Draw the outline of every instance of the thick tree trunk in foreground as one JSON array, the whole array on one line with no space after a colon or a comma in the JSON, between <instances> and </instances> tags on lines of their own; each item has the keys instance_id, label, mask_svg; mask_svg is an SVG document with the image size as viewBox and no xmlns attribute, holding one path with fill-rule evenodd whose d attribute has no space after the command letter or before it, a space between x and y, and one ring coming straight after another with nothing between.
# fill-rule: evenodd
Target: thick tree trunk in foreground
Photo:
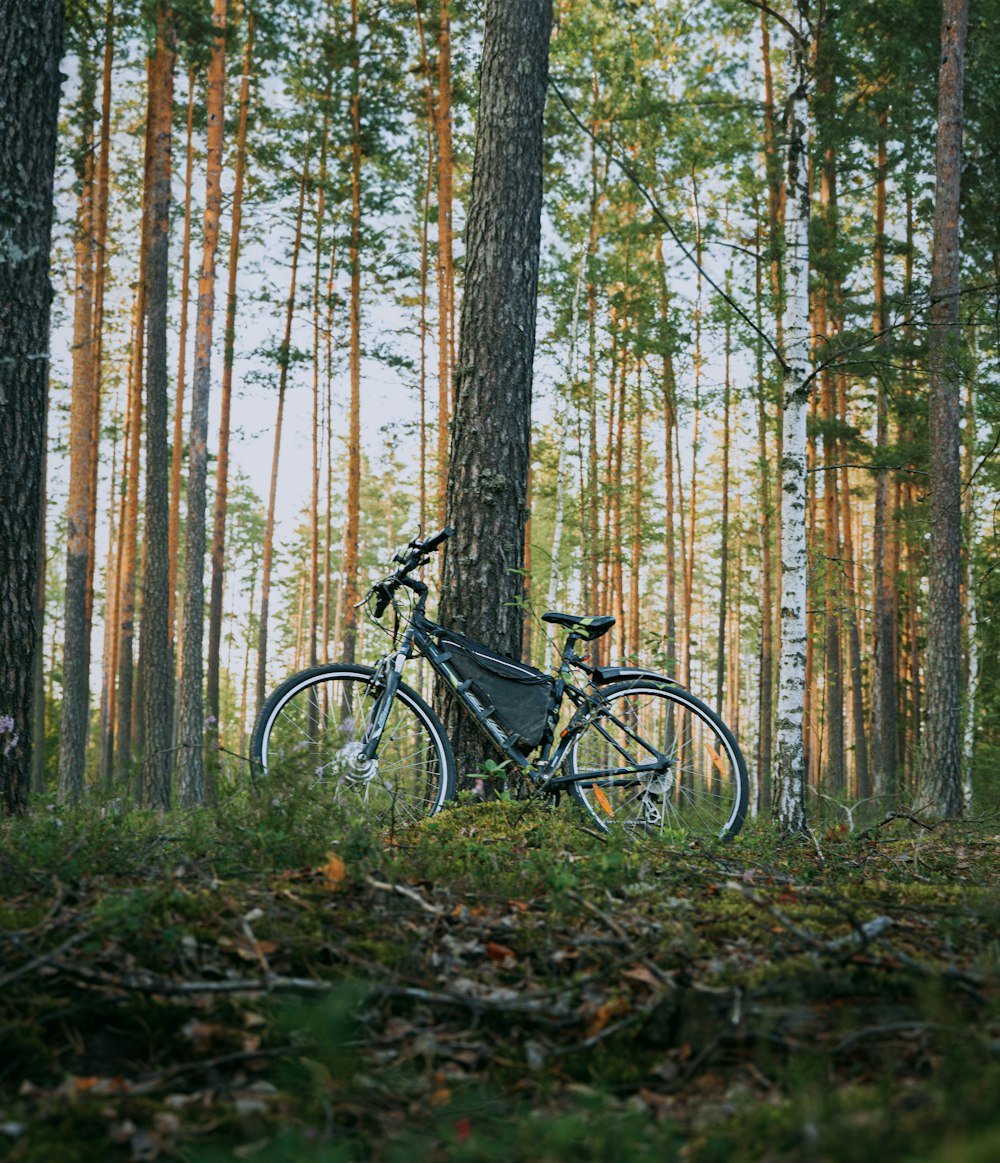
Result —
<instances>
[{"instance_id":1,"label":"thick tree trunk in foreground","mask_svg":"<svg viewBox=\"0 0 1000 1163\"><path fill-rule=\"evenodd\" d=\"M809 396L810 325L808 284L810 200L807 150L809 109L808 92L807 0L799 0L797 25L800 32L792 51L792 93L788 101L787 132L788 147L784 233L785 298L782 325L784 369L784 411L781 524L782 534L781 639L778 689L773 807L777 821L787 831L800 831L805 825L806 756L803 735L803 709L805 694L807 571L806 455Z\"/></svg>"},{"instance_id":2,"label":"thick tree trunk in foreground","mask_svg":"<svg viewBox=\"0 0 1000 1163\"><path fill-rule=\"evenodd\" d=\"M960 392L961 388L959 306L959 236L964 56L968 21L968 0L945 0L942 24L942 51L939 78L939 102L929 356L930 529L927 646L927 722L920 783L921 794L941 817L962 814L960 729L961 541Z\"/></svg>"},{"instance_id":3,"label":"thick tree trunk in foreground","mask_svg":"<svg viewBox=\"0 0 1000 1163\"><path fill-rule=\"evenodd\" d=\"M56 132L60 87L59 63L62 49L63 7L61 0L3 0L0 11L0 166L0 406L4 434L0 444L0 811L17 812L26 806L31 771L33 674L37 643L37 596L41 554L42 496L49 347L49 311L52 294L49 276Z\"/></svg>"},{"instance_id":4,"label":"thick tree trunk in foreground","mask_svg":"<svg viewBox=\"0 0 1000 1163\"><path fill-rule=\"evenodd\" d=\"M456 371L456 407L450 456L446 517L457 533L446 549L441 602L443 619L491 646L518 657L522 639L521 594L538 269L542 183L542 120L547 82L552 0L487 0L474 166L468 219L465 280ZM481 739L451 703L446 718L462 775L478 770L485 751Z\"/></svg>"}]
</instances>

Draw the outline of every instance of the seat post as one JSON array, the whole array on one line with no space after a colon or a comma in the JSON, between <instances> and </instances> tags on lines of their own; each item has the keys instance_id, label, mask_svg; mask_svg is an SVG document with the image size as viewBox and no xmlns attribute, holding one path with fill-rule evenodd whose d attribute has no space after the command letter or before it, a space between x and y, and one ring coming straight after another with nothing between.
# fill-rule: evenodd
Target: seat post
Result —
<instances>
[{"instance_id":1,"label":"seat post","mask_svg":"<svg viewBox=\"0 0 1000 1163\"><path fill-rule=\"evenodd\" d=\"M577 641L580 640L580 635L571 632L567 637L561 656L563 664L568 662L570 655L575 655L574 647Z\"/></svg>"}]
</instances>

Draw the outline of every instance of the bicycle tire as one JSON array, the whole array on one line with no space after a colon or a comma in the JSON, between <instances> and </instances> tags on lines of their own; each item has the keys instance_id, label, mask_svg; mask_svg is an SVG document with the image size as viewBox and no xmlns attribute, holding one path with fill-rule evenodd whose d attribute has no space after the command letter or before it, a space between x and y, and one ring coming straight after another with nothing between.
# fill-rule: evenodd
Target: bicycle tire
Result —
<instances>
[{"instance_id":1,"label":"bicycle tire","mask_svg":"<svg viewBox=\"0 0 1000 1163\"><path fill-rule=\"evenodd\" d=\"M682 688L645 679L633 679L601 690L606 709L593 714L577 728L565 759L567 775L582 777L572 785L572 793L604 832L618 826L631 830L688 837L729 839L738 833L744 821L749 801L749 782L745 760L733 734L714 711ZM664 759L658 771L600 778L598 771L656 762L658 755ZM586 782L587 770L595 771L594 781Z\"/></svg>"},{"instance_id":2,"label":"bicycle tire","mask_svg":"<svg viewBox=\"0 0 1000 1163\"><path fill-rule=\"evenodd\" d=\"M251 757L257 769L268 777L304 773L331 793L332 799L349 810L356 808L378 826L434 815L455 792L455 762L450 742L437 715L418 693L404 683L399 684L374 761L359 763L357 754L382 687L374 685L375 669L353 664L329 664L304 670L289 677L265 700L251 738Z\"/></svg>"}]
</instances>

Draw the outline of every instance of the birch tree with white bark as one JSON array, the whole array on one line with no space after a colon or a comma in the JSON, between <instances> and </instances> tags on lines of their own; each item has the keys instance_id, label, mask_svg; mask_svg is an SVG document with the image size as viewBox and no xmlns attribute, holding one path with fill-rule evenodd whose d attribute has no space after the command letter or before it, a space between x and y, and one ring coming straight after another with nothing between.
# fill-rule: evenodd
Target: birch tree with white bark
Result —
<instances>
[{"instance_id":1,"label":"birch tree with white bark","mask_svg":"<svg viewBox=\"0 0 1000 1163\"><path fill-rule=\"evenodd\" d=\"M786 203L784 227L783 384L783 453L781 463L781 522L782 544L781 635L777 706L775 772L773 808L777 823L787 831L802 831L806 826L805 799L807 769L803 725L806 679L807 526L806 497L807 421L811 375L809 299L809 244L810 202L808 152L810 125L809 93L811 44L808 0L797 0L790 49L790 93L786 108Z\"/></svg>"}]
</instances>

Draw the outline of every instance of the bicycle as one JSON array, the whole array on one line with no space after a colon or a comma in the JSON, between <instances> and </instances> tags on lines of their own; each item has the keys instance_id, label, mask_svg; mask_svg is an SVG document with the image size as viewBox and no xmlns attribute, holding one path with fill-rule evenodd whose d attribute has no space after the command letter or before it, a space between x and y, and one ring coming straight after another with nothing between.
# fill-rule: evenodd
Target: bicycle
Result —
<instances>
[{"instance_id":1,"label":"bicycle","mask_svg":"<svg viewBox=\"0 0 1000 1163\"><path fill-rule=\"evenodd\" d=\"M668 677L636 666L591 666L574 649L578 641L595 641L614 626L614 617L545 612L541 621L568 631L555 677L513 660L427 618L428 585L411 574L426 564L454 530L446 528L425 540L413 540L392 559L397 568L372 587L362 602L375 623L392 635L393 644L374 667L335 662L298 672L281 684L263 704L252 735L251 754L257 769L269 775L307 765L317 782L356 799L368 816L379 825L435 814L456 794L456 767L451 744L437 714L418 692L401 680L405 663L422 655L505 759L537 795L571 794L603 832L615 827L685 836L731 838L742 827L749 799L747 768L734 735L716 713ZM390 632L380 621L392 606L396 628ZM400 590L414 594L409 611L400 609Z\"/></svg>"}]
</instances>

